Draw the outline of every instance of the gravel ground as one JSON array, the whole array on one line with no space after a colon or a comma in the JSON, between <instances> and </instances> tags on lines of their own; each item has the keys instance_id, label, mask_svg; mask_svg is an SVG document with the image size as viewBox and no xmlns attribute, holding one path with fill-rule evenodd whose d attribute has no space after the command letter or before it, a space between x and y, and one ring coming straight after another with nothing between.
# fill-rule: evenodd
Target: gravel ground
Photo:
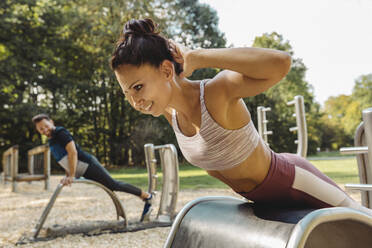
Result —
<instances>
[{"instance_id":1,"label":"gravel ground","mask_svg":"<svg viewBox=\"0 0 372 248\"><path fill-rule=\"evenodd\" d=\"M44 186L43 182L21 183L17 184L18 193L11 193L11 184L0 184L0 247L14 247L19 238L25 233L29 233L34 228L51 196L62 177L63 176L51 176L50 191L43 191ZM54 224L66 225L82 223L86 221L109 220L116 219L116 213L115 208L110 198L104 191L97 187L90 185L80 184L76 184L71 187L64 188L59 196L46 221L44 227L52 226ZM106 234L95 236L70 235L52 240L24 245L17 247L87 247L91 248L110 247L126 247L130 248L135 247L158 248L163 246L169 231L171 227L163 227L134 232L112 234ZM179 193L177 208L177 212L188 202L198 197L207 196L230 196L241 197L228 189L204 189L202 190L184 190ZM121 201L125 209L129 222L137 222L142 211L143 203L139 198L128 194L119 192L117 195ZM155 217L158 205L159 197L156 197L154 205L153 217ZM360 201L360 194L356 192L348 192L355 199Z\"/></svg>"},{"instance_id":2,"label":"gravel ground","mask_svg":"<svg viewBox=\"0 0 372 248\"><path fill-rule=\"evenodd\" d=\"M35 226L57 185L63 176L51 176L50 189L47 191L43 190L44 182L32 182L31 184L23 182L17 184L17 193L11 193L11 184L0 184L0 247L14 247L19 238L25 233L29 234ZM116 211L111 199L103 190L95 186L83 184L75 184L70 187L66 187L62 190L49 215L43 227L53 226L54 224L67 225L77 224L88 221L109 220L116 220ZM163 246L169 231L171 227L160 227L136 232L104 234L96 236L70 235L52 240L24 245L17 247L90 247L98 248L101 247L126 247L130 248L135 247L158 248ZM124 207L129 222L138 222L144 203L137 197L125 193L117 192L116 194L122 203ZM229 190L219 189L206 190L185 190L179 193L178 202L176 211L178 211L188 202L198 197L214 195L226 195L239 196ZM151 216L155 219L159 203L159 196L155 198L153 215Z\"/></svg>"}]
</instances>

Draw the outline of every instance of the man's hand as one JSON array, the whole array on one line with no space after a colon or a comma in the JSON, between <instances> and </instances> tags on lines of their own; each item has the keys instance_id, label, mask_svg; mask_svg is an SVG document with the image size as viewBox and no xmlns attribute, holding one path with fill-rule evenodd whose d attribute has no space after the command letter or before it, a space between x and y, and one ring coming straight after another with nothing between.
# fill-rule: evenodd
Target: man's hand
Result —
<instances>
[{"instance_id":1,"label":"man's hand","mask_svg":"<svg viewBox=\"0 0 372 248\"><path fill-rule=\"evenodd\" d=\"M65 176L61 181L60 183L66 186L71 186L72 182L73 184L74 177L69 176Z\"/></svg>"}]
</instances>

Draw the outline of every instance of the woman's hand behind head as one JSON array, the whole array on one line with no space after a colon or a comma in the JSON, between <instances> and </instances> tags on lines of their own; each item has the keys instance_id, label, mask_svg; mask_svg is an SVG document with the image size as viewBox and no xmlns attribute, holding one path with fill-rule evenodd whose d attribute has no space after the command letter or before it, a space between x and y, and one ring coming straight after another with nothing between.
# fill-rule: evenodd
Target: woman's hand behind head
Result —
<instances>
[{"instance_id":1,"label":"woman's hand behind head","mask_svg":"<svg viewBox=\"0 0 372 248\"><path fill-rule=\"evenodd\" d=\"M182 71L179 75L179 77L187 77L191 76L194 70L191 65L187 62L187 57L191 51L192 50L188 48L183 45L172 40L169 40L171 54L176 62L180 64L182 69Z\"/></svg>"}]
</instances>

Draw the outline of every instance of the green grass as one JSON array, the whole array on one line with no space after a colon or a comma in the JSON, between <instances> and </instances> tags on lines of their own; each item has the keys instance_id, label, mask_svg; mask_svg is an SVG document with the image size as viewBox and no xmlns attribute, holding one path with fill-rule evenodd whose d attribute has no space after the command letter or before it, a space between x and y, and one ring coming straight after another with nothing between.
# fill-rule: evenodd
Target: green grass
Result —
<instances>
[{"instance_id":1,"label":"green grass","mask_svg":"<svg viewBox=\"0 0 372 248\"><path fill-rule=\"evenodd\" d=\"M332 179L337 183L339 184L352 183L359 183L358 170L356 158L352 157L351 158L334 160L321 160L311 161L316 167Z\"/></svg>"},{"instance_id":2,"label":"green grass","mask_svg":"<svg viewBox=\"0 0 372 248\"><path fill-rule=\"evenodd\" d=\"M316 159L328 158L329 159L333 157L342 158L353 158L354 156L355 155L343 154L342 154L338 151L330 151L328 152L318 152L314 155L309 155L308 158L309 160Z\"/></svg>"},{"instance_id":3,"label":"green grass","mask_svg":"<svg viewBox=\"0 0 372 248\"><path fill-rule=\"evenodd\" d=\"M316 155L311 155L311 157L333 157L344 156L338 151L331 151L327 152L323 151L324 152L317 152Z\"/></svg>"},{"instance_id":4,"label":"green grass","mask_svg":"<svg viewBox=\"0 0 372 248\"><path fill-rule=\"evenodd\" d=\"M203 170L197 167L192 166L184 164L179 166L179 171L180 189L189 189L212 188L228 188L228 186L216 179L210 176ZM120 169L110 170L110 174L111 174L113 178L124 181L128 183L132 184L144 189L148 186L147 170L139 168L127 168L125 169ZM159 187L161 187L162 177L161 171L158 171Z\"/></svg>"},{"instance_id":5,"label":"green grass","mask_svg":"<svg viewBox=\"0 0 372 248\"><path fill-rule=\"evenodd\" d=\"M317 160L311 161L316 167L339 184L352 183L359 183L357 164L356 159L352 157L350 158L331 160ZM184 164L179 167L180 189L191 189L214 188L228 188L228 186L216 179L210 176L203 170L197 167ZM148 185L147 170L143 168L127 168L125 169L120 169L110 170L110 174L115 178L137 186L143 189L146 189ZM161 189L162 174L159 170L158 175L160 184L157 188Z\"/></svg>"}]
</instances>

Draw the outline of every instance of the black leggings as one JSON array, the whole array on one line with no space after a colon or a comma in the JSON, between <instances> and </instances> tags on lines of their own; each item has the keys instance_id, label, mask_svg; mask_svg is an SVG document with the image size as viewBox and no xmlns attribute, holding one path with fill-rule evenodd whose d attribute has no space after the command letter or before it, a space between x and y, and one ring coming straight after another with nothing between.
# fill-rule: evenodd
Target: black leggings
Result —
<instances>
[{"instance_id":1,"label":"black leggings","mask_svg":"<svg viewBox=\"0 0 372 248\"><path fill-rule=\"evenodd\" d=\"M142 190L130 184L119 181L113 179L108 172L99 162L93 155L91 160L92 160L83 176L84 178L92 180L100 183L108 188L113 191L117 191L126 192L137 196L141 196L141 194Z\"/></svg>"}]
</instances>

